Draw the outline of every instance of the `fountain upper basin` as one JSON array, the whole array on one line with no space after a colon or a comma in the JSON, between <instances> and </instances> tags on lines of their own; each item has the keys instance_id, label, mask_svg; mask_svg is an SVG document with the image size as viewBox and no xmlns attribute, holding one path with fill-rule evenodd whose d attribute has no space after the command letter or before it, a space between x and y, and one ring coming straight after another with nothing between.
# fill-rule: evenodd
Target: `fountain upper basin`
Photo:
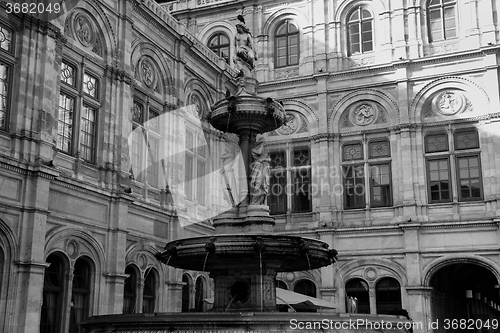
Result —
<instances>
[{"instance_id":1,"label":"fountain upper basin","mask_svg":"<svg viewBox=\"0 0 500 333\"><path fill-rule=\"evenodd\" d=\"M328 250L328 244L318 240L294 236L253 234L224 234L184 239L180 239L167 244L164 251L156 256L163 262L176 268L204 271L210 271L220 264L228 268L241 265L259 267L260 263L274 266L276 272L288 272L314 269L326 266L335 261L336 250Z\"/></svg>"}]
</instances>

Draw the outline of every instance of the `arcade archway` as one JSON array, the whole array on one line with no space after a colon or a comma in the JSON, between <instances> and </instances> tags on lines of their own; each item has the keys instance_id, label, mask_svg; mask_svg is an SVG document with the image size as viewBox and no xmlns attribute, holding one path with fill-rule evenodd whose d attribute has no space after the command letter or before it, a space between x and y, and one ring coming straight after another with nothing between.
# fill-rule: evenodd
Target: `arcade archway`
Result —
<instances>
[{"instance_id":1,"label":"arcade archway","mask_svg":"<svg viewBox=\"0 0 500 333\"><path fill-rule=\"evenodd\" d=\"M453 263L445 266L436 271L432 276L430 280L430 285L432 289L430 302L432 319L433 322L439 321L439 327L432 332L438 332L461 331L460 326L453 328L445 329L444 324L447 319L451 324L454 319L457 323L464 319L480 320L484 322L487 320L500 319L500 310L499 284L496 277L493 272L488 269L477 264L469 263ZM487 332L492 330L476 330L482 332ZM473 325L475 329L478 325Z\"/></svg>"}]
</instances>

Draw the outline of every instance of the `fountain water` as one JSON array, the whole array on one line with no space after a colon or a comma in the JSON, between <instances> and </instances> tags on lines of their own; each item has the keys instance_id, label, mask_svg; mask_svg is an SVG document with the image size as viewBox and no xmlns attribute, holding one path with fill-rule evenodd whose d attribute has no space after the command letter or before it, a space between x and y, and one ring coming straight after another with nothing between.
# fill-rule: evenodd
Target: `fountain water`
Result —
<instances>
[{"instance_id":1,"label":"fountain water","mask_svg":"<svg viewBox=\"0 0 500 333\"><path fill-rule=\"evenodd\" d=\"M269 215L269 208L266 204L270 157L266 152L261 134L277 129L285 123L285 111L282 104L269 98L265 99L256 95L257 81L253 76L254 53L250 33L241 18L237 27L235 63L240 70L237 93L215 103L209 116L209 121L216 129L236 134L239 138L239 144L248 178L239 181L246 182L247 194L243 201L214 220L215 235L176 240L167 244L165 250L157 255L158 259L170 266L181 269L209 271L215 287L213 308L210 313L196 314L156 314L154 318L137 316L127 322L122 315L116 321L112 315L93 318L85 326L99 333L110 330L131 329L142 331L152 329L178 329L184 332L217 328L217 332L247 329L281 332L289 331L291 318L301 318L306 321L321 320L310 314L299 314L277 313L275 280L277 272L290 272L316 269L335 263L337 252L322 241L294 236L273 235L274 218ZM344 316L331 319L339 322L351 320ZM211 263L207 266L208 256Z\"/></svg>"}]
</instances>

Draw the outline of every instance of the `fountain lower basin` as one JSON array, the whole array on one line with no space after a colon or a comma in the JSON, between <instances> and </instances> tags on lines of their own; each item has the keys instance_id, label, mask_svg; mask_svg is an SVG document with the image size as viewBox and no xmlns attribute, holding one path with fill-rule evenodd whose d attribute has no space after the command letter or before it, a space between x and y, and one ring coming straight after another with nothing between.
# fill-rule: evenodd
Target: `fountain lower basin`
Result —
<instances>
[{"instance_id":1,"label":"fountain lower basin","mask_svg":"<svg viewBox=\"0 0 500 333\"><path fill-rule=\"evenodd\" d=\"M89 333L130 332L153 333L168 333L172 332L195 333L217 333L270 332L275 333L308 332L358 332L362 333L399 332L408 332L405 328L411 327L411 322L401 317L388 315L348 314L320 313L256 313L252 312L240 313L165 313L118 315L108 315L89 318L82 326L88 329Z\"/></svg>"}]
</instances>

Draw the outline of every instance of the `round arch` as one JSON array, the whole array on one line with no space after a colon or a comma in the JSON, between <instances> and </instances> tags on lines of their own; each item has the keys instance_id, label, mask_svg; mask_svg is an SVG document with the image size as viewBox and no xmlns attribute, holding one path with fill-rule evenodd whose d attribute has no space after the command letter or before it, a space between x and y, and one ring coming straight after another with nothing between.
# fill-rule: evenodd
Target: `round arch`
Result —
<instances>
[{"instance_id":1,"label":"round arch","mask_svg":"<svg viewBox=\"0 0 500 333\"><path fill-rule=\"evenodd\" d=\"M424 108L424 104L430 99L439 91L445 89L455 89L463 91L470 100L474 109L483 111L481 112L486 114L490 103L489 97L485 90L474 81L460 77L450 77L442 77L429 83L418 92L412 101L410 106L409 115L411 122L420 122L422 117L422 109Z\"/></svg>"},{"instance_id":2,"label":"round arch","mask_svg":"<svg viewBox=\"0 0 500 333\"><path fill-rule=\"evenodd\" d=\"M288 109L299 113L305 117L308 123L309 135L313 135L318 134L320 130L319 127L319 119L315 112L306 104L298 100L290 99L284 99L280 101L282 101L286 110Z\"/></svg>"},{"instance_id":3,"label":"round arch","mask_svg":"<svg viewBox=\"0 0 500 333\"><path fill-rule=\"evenodd\" d=\"M348 94L338 101L333 107L328 118L328 129L331 133L335 133L338 131L341 118L345 110L352 104L365 100L371 100L377 102L383 107L384 107L388 114L387 118L389 122L383 126L391 126L399 123L399 118L400 112L397 104L392 97L379 90L373 89L359 89Z\"/></svg>"},{"instance_id":4,"label":"round arch","mask_svg":"<svg viewBox=\"0 0 500 333\"><path fill-rule=\"evenodd\" d=\"M349 279L358 277L364 279L364 269L368 267L373 267L385 270L391 273L387 274L382 273L378 276L372 281L369 283L376 283L377 280L384 277L394 277L400 282L401 286L407 285L407 280L405 271L403 267L399 264L395 262L389 260L381 259L357 259L348 262L345 264L339 267L337 275L343 277L342 283L345 284ZM363 270L363 274L358 273Z\"/></svg>"},{"instance_id":5,"label":"round arch","mask_svg":"<svg viewBox=\"0 0 500 333\"><path fill-rule=\"evenodd\" d=\"M111 23L105 12L99 2L94 0L86 0L84 1L80 1L77 6L70 11L69 15L66 16L66 21L64 24L65 33L73 34L72 29L69 31L65 31L69 26L68 21L73 19L79 12L87 14L88 19L91 20L97 29L96 32L103 42L103 53L102 57L107 63L111 63L115 56L117 45L117 40L115 32Z\"/></svg>"},{"instance_id":6,"label":"round arch","mask_svg":"<svg viewBox=\"0 0 500 333\"><path fill-rule=\"evenodd\" d=\"M439 258L434 260L426 265L423 270L422 275L422 286L430 286L430 282L433 275L442 268L454 264L465 263L474 264L485 268L489 270L496 278L500 285L500 266L492 260L480 256L469 254L470 255L464 254L458 255L450 255Z\"/></svg>"},{"instance_id":7,"label":"round arch","mask_svg":"<svg viewBox=\"0 0 500 333\"><path fill-rule=\"evenodd\" d=\"M133 45L132 44L132 49L130 61L133 72L140 61L144 56L150 57L153 61L159 72L158 79L161 81L162 91L160 92L164 99L171 104L177 104L175 100L175 90L171 70L156 46L148 42L140 41Z\"/></svg>"},{"instance_id":8,"label":"round arch","mask_svg":"<svg viewBox=\"0 0 500 333\"><path fill-rule=\"evenodd\" d=\"M313 297L317 297L318 293L318 287L316 283L313 279L312 279L304 277L298 279L292 284L291 288L294 292L301 293L305 295ZM299 292L301 291L296 289L299 287L304 289L304 292ZM308 292L308 288L313 288L313 289L309 294Z\"/></svg>"},{"instance_id":9,"label":"round arch","mask_svg":"<svg viewBox=\"0 0 500 333\"><path fill-rule=\"evenodd\" d=\"M45 248L46 257L54 251L60 251L66 255L70 261L76 260L82 256L87 256L92 260L95 266L96 275L100 275L104 270L106 259L104 250L102 246L91 234L84 230L70 227L58 228L52 231L47 236Z\"/></svg>"},{"instance_id":10,"label":"round arch","mask_svg":"<svg viewBox=\"0 0 500 333\"><path fill-rule=\"evenodd\" d=\"M377 19L378 14L386 12L387 10L385 3L381 0L360 0L356 1L344 0L337 9L334 15L334 22L342 22L341 26L341 37L339 41L337 41L337 46L341 53L345 55L347 54L347 42L343 42L347 40L347 29L346 27L347 17L356 6L366 6L372 13L374 18L373 21L373 32L386 30L390 29L384 25L387 20L382 20ZM373 50L376 50L378 46L388 42L388 40L381 40L377 37L383 34L378 34L374 33L374 39Z\"/></svg>"}]
</instances>

